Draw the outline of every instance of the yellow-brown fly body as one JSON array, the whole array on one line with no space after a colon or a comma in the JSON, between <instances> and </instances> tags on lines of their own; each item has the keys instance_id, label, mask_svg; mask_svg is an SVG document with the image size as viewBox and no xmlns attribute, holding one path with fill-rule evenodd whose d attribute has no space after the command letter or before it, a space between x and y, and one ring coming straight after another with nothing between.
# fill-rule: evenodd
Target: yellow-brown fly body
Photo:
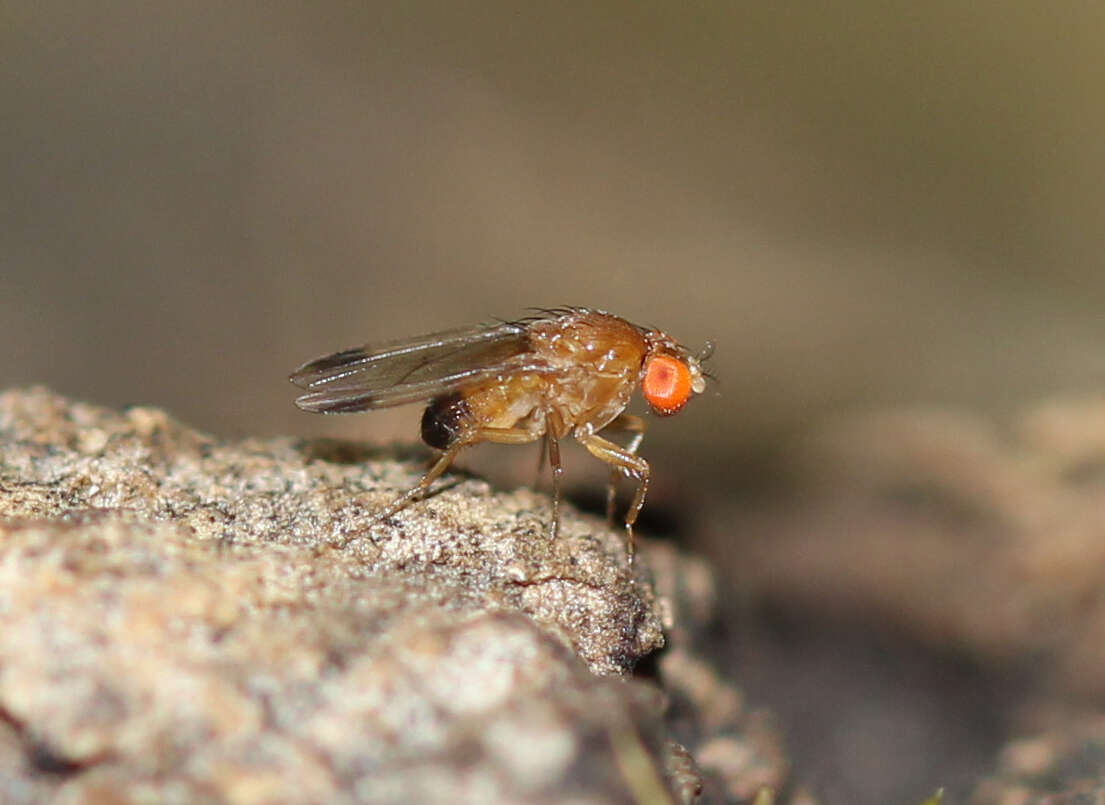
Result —
<instances>
[{"instance_id":1,"label":"yellow-brown fly body","mask_svg":"<svg viewBox=\"0 0 1105 805\"><path fill-rule=\"evenodd\" d=\"M554 488L551 534L558 531L561 466L558 441L570 435L613 470L606 508L613 521L614 480L620 472L637 481L637 491L625 518L629 556L634 552L633 526L647 494L650 465L636 453L645 429L644 419L623 413L638 386L654 412L665 417L678 412L693 394L703 392L705 382L700 363L707 353L696 357L660 330L641 327L604 311L573 307L541 310L522 320L459 329L383 344L350 349L309 362L291 375L291 381L306 391L295 402L303 410L320 413L356 412L428 400L421 424L422 440L442 454L418 484L379 513L376 520L390 516L425 493L464 447L481 442L520 444L544 438L553 472ZM625 447L598 435L605 428L633 433Z\"/></svg>"}]
</instances>

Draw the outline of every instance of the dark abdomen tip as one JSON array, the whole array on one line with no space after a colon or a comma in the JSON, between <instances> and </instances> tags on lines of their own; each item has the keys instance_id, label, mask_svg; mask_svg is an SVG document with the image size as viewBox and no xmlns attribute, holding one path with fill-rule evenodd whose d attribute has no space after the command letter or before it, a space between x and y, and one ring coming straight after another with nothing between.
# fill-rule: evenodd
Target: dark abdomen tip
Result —
<instances>
[{"instance_id":1,"label":"dark abdomen tip","mask_svg":"<svg viewBox=\"0 0 1105 805\"><path fill-rule=\"evenodd\" d=\"M458 392L433 400L424 412L421 422L421 437L426 444L434 448L444 450L455 444L463 432L466 421L471 417L466 402Z\"/></svg>"}]
</instances>

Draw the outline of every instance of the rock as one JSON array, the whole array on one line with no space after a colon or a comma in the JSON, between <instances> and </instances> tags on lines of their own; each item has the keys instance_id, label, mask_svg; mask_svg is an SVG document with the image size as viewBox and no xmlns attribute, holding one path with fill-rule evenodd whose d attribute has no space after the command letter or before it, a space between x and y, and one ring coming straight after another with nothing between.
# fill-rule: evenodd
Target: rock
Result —
<instances>
[{"instance_id":1,"label":"rock","mask_svg":"<svg viewBox=\"0 0 1105 805\"><path fill-rule=\"evenodd\" d=\"M692 758L670 737L662 689L629 675L636 663L662 645L661 614L680 607L657 597L648 573L649 548L630 572L621 535L567 509L558 540L547 537L548 499L530 492L494 493L481 480L449 478L442 491L373 526L370 512L416 481L420 468L378 452L339 443L270 439L225 443L193 431L157 409L110 411L34 389L0 393L0 697L4 801L118 802L692 802L702 784ZM739 696L715 693L729 709L692 738L713 739L740 730ZM708 598L712 589L700 570L688 586ZM668 587L678 584L678 559L666 558ZM672 678L690 663L683 647ZM768 736L764 758L779 750Z\"/></svg>"}]
</instances>

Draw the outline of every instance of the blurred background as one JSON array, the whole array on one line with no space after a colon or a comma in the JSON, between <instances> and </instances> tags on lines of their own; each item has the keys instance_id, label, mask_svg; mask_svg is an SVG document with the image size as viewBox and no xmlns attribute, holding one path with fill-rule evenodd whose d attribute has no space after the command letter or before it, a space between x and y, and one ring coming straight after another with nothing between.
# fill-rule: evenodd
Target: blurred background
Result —
<instances>
[{"instance_id":1,"label":"blurred background","mask_svg":"<svg viewBox=\"0 0 1105 805\"><path fill-rule=\"evenodd\" d=\"M841 4L600 2L555 4L314 2L125 4L9 3L0 15L0 381L6 386L38 382L87 401L164 406L183 420L220 435L333 434L374 441L415 438L419 412L412 409L337 420L307 416L294 408L286 374L303 361L338 348L521 313L528 306L586 304L664 329L693 349L716 342L710 370L721 380L677 418L653 424L642 450L655 466L654 521L715 558L734 551L718 534L736 521L714 502L779 496L780 446L839 412L924 404L996 414L1050 395L1087 394L1105 385L1103 233L1105 229L1105 7L1095 4L857 2ZM732 676L765 679L764 696L786 709L776 670L797 660L766 651L733 659ZM603 475L580 450L565 456L578 487ZM922 755L955 745L937 733L904 751ZM739 611L739 568L720 564ZM837 801L881 801L892 784ZM923 786L943 779L929 766L912 772ZM829 776L848 762L832 756L822 764ZM494 447L490 466L513 451Z\"/></svg>"}]
</instances>

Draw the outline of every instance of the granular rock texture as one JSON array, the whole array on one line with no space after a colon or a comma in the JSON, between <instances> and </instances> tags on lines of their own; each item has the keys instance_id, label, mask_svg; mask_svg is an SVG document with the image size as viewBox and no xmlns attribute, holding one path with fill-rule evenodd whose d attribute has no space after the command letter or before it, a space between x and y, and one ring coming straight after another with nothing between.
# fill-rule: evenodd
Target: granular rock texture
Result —
<instances>
[{"instance_id":1,"label":"granular rock texture","mask_svg":"<svg viewBox=\"0 0 1105 805\"><path fill-rule=\"evenodd\" d=\"M369 528L371 507L387 502L417 479L417 468L379 460L335 444L297 444L285 439L222 445L172 421L161 411L135 407L122 415L96 407L73 404L44 392L6 394L0 401L0 425L4 436L3 515L9 518L71 518L99 510L175 525L188 540L228 549L260 548L290 552L289 564L304 563L321 572L337 563L356 576L417 578L454 607L498 608L526 613L557 629L597 673L622 673L664 640L649 584L637 584L624 562L625 550L616 533L599 531L567 515L559 539L547 538L547 500L527 492L492 496L486 484L471 482Z\"/></svg>"},{"instance_id":2,"label":"granular rock texture","mask_svg":"<svg viewBox=\"0 0 1105 805\"><path fill-rule=\"evenodd\" d=\"M526 491L494 495L483 481L465 480L373 526L369 512L415 481L419 468L336 443L298 443L281 439L225 444L183 427L160 411L136 407L122 414L30 389L0 395L0 801L89 802L691 802L702 784L693 758L670 738L661 688L626 676L640 659L662 645L661 614L678 606L658 600L648 576L648 550L631 573L619 534L568 511L558 540L547 537L548 499ZM699 738L742 740L739 701L728 693L729 708ZM733 780L743 771L729 767L713 773L729 791L749 789ZM781 758L773 735L763 734L756 757ZM781 783L782 760L756 778Z\"/></svg>"}]
</instances>

